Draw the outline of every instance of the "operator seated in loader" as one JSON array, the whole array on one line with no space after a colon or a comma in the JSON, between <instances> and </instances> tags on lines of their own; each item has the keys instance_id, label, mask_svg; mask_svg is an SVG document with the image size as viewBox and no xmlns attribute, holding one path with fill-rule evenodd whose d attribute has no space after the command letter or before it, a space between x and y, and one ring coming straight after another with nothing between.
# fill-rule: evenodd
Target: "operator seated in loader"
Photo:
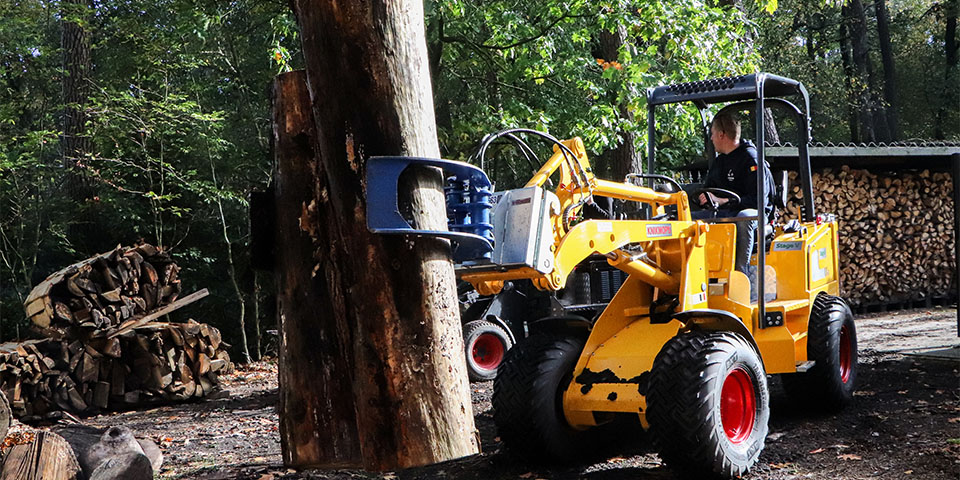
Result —
<instances>
[{"instance_id":1,"label":"operator seated in loader","mask_svg":"<svg viewBox=\"0 0 960 480\"><path fill-rule=\"evenodd\" d=\"M715 116L711 124L711 139L718 156L711 162L706 179L703 185L704 189L717 188L730 191L739 195L739 202L727 197L707 191L700 194L696 200L700 206L711 208L693 212L693 218L698 219L733 217L756 217L758 212L757 183L757 150L751 141L740 139L741 129L740 120L733 114L721 112ZM751 259L757 225L757 220L736 221L736 245L735 268L748 276L753 284L754 278L748 267ZM774 179L769 169L765 165L762 169L766 178L764 184L767 199L764 218L769 218L774 208Z\"/></svg>"}]
</instances>

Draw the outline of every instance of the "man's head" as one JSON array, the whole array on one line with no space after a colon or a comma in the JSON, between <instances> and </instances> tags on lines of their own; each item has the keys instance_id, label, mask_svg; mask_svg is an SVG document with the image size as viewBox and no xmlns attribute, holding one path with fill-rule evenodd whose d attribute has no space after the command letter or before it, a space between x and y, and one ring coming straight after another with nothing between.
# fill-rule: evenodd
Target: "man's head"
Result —
<instances>
[{"instance_id":1,"label":"man's head","mask_svg":"<svg viewBox=\"0 0 960 480\"><path fill-rule=\"evenodd\" d=\"M717 152L723 154L727 154L739 147L740 141L741 126L739 120L735 115L728 113L720 113L715 116L711 125L711 139Z\"/></svg>"}]
</instances>

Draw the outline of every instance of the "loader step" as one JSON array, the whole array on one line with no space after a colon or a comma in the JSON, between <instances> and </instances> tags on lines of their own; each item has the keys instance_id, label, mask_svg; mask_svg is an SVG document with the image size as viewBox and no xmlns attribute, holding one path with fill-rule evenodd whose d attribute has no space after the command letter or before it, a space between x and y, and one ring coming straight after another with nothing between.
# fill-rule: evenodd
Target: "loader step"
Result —
<instances>
[{"instance_id":1,"label":"loader step","mask_svg":"<svg viewBox=\"0 0 960 480\"><path fill-rule=\"evenodd\" d=\"M764 307L768 310L778 310L782 308L784 312L788 312L808 307L809 305L809 300L802 299L800 300L779 300L771 302L767 302Z\"/></svg>"}]
</instances>

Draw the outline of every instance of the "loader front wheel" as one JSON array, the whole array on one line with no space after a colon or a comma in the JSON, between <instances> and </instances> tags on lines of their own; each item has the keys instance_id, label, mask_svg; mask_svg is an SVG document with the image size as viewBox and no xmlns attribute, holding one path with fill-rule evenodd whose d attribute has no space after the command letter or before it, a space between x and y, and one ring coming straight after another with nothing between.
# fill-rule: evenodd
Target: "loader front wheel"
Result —
<instances>
[{"instance_id":1,"label":"loader front wheel","mask_svg":"<svg viewBox=\"0 0 960 480\"><path fill-rule=\"evenodd\" d=\"M597 443L591 440L595 433L590 430L575 430L566 422L562 405L563 393L571 381L572 374L584 345L581 339L572 337L538 334L522 340L508 352L497 373L492 400L494 420L500 437L507 449L532 460L568 462L584 456Z\"/></svg>"},{"instance_id":2,"label":"loader front wheel","mask_svg":"<svg viewBox=\"0 0 960 480\"><path fill-rule=\"evenodd\" d=\"M475 320L466 323L463 328L464 340L468 371L468 375L471 381L488 381L494 379L498 368L505 356L507 351L513 346L509 335L501 326L485 320Z\"/></svg>"},{"instance_id":3,"label":"loader front wheel","mask_svg":"<svg viewBox=\"0 0 960 480\"><path fill-rule=\"evenodd\" d=\"M851 401L855 388L858 363L856 330L852 313L846 303L842 298L820 292L816 298L811 310L808 329L807 353L808 359L816 362L808 372L782 375L783 384L787 393L792 399L801 400L812 409L829 412L837 412Z\"/></svg>"},{"instance_id":4,"label":"loader front wheel","mask_svg":"<svg viewBox=\"0 0 960 480\"><path fill-rule=\"evenodd\" d=\"M693 331L682 333L667 342L654 361L647 403L646 417L650 425L651 435L666 463L695 477L714 476L730 478L742 475L754 465L763 447L768 428L769 410L769 394L762 362L750 344L738 334L727 332L702 333Z\"/></svg>"}]
</instances>

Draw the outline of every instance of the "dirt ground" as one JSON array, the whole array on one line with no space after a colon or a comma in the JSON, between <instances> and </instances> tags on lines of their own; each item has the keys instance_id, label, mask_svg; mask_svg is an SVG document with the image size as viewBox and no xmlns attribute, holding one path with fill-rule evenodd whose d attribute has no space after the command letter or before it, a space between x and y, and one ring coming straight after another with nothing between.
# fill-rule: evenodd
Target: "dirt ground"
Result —
<instances>
[{"instance_id":1,"label":"dirt ground","mask_svg":"<svg viewBox=\"0 0 960 480\"><path fill-rule=\"evenodd\" d=\"M770 433L756 468L744 478L781 480L796 479L960 479L960 360L941 360L928 354L939 349L959 348L956 308L938 308L863 315L856 317L860 349L859 387L853 404L837 416L803 413L785 396L776 376L770 379L772 395ZM217 480L346 479L418 480L439 478L462 479L581 479L602 480L651 479L666 480L678 477L663 465L642 432L626 432L600 462L561 467L531 464L504 451L493 426L491 406L492 382L472 384L474 410L483 448L483 454L429 467L377 474L357 471L297 471L282 467L278 433L276 363L262 362L242 369L225 378L225 391L218 397L200 402L88 418L84 423L100 427L122 424L160 444L165 456L160 478Z\"/></svg>"}]
</instances>

